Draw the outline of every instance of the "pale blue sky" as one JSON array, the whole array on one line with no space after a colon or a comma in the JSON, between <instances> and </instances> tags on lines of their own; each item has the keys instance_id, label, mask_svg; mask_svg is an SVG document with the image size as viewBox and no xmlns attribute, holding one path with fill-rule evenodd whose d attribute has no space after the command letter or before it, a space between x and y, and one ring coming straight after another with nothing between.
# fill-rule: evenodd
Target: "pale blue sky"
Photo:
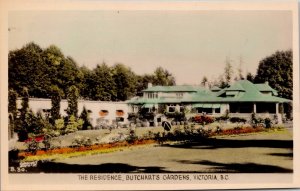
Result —
<instances>
[{"instance_id":1,"label":"pale blue sky","mask_svg":"<svg viewBox=\"0 0 300 191\"><path fill-rule=\"evenodd\" d=\"M9 50L20 48L28 42L33 41L44 48L52 44L57 45L65 55L71 56L81 65L85 65L91 68L104 61L108 64L122 63L128 65L136 74L152 73L156 67L162 66L170 71L175 76L177 84L199 84L203 76L207 76L210 80L219 76L223 71L226 57L230 57L237 69L241 56L243 61L242 68L244 73L249 72L255 73L260 60L278 50L292 49L292 14L288 11L118 11L19 11L9 13L9 27L13 30L9 31Z\"/></svg>"}]
</instances>

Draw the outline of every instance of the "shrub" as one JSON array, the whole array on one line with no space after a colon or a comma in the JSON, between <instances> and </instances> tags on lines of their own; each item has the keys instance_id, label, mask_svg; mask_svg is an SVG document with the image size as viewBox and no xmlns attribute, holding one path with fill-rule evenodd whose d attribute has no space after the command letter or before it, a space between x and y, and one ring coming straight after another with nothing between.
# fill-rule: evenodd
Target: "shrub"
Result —
<instances>
[{"instance_id":1,"label":"shrub","mask_svg":"<svg viewBox=\"0 0 300 191\"><path fill-rule=\"evenodd\" d=\"M21 152L17 149L12 149L14 150L10 150L8 154L10 166L14 163L19 161L20 157L19 159L19 152Z\"/></svg>"},{"instance_id":2,"label":"shrub","mask_svg":"<svg viewBox=\"0 0 300 191\"><path fill-rule=\"evenodd\" d=\"M185 115L185 114L181 112L177 112L177 111L175 112L164 112L164 114L167 118L171 118L175 120L173 121L184 121L186 120Z\"/></svg>"},{"instance_id":3,"label":"shrub","mask_svg":"<svg viewBox=\"0 0 300 191\"><path fill-rule=\"evenodd\" d=\"M264 120L265 126L266 128L270 128L272 123L271 119L269 118L265 118Z\"/></svg>"},{"instance_id":4,"label":"shrub","mask_svg":"<svg viewBox=\"0 0 300 191\"><path fill-rule=\"evenodd\" d=\"M26 150L29 152L32 152L30 153L35 154L37 151L38 150L40 149L39 142L34 139L32 139L32 138L28 140L25 144L27 148Z\"/></svg>"},{"instance_id":5,"label":"shrub","mask_svg":"<svg viewBox=\"0 0 300 191\"><path fill-rule=\"evenodd\" d=\"M192 118L192 120L193 122L203 124L203 125L207 124L212 123L214 122L214 118L210 116L198 115Z\"/></svg>"},{"instance_id":6,"label":"shrub","mask_svg":"<svg viewBox=\"0 0 300 191\"><path fill-rule=\"evenodd\" d=\"M130 130L129 135L126 139L126 141L130 144L134 143L138 138L136 135L135 131L134 130Z\"/></svg>"},{"instance_id":7,"label":"shrub","mask_svg":"<svg viewBox=\"0 0 300 191\"><path fill-rule=\"evenodd\" d=\"M235 123L246 123L247 120L243 118L237 117L231 117L230 120L230 122Z\"/></svg>"},{"instance_id":8,"label":"shrub","mask_svg":"<svg viewBox=\"0 0 300 191\"><path fill-rule=\"evenodd\" d=\"M80 118L83 122L82 123L82 130L87 130L92 128L92 125L89 120L89 113L84 106L83 109L81 113Z\"/></svg>"},{"instance_id":9,"label":"shrub","mask_svg":"<svg viewBox=\"0 0 300 191\"><path fill-rule=\"evenodd\" d=\"M128 121L136 122L139 117L138 113L128 113L128 119L127 117Z\"/></svg>"},{"instance_id":10,"label":"shrub","mask_svg":"<svg viewBox=\"0 0 300 191\"><path fill-rule=\"evenodd\" d=\"M92 145L92 142L90 138L88 137L76 136L73 141L72 144L73 147L75 147L88 146Z\"/></svg>"},{"instance_id":11,"label":"shrub","mask_svg":"<svg viewBox=\"0 0 300 191\"><path fill-rule=\"evenodd\" d=\"M75 132L80 129L82 129L83 121L82 119L76 120L75 116L71 115L69 119L68 123L65 130L65 133L71 133Z\"/></svg>"},{"instance_id":12,"label":"shrub","mask_svg":"<svg viewBox=\"0 0 300 191\"><path fill-rule=\"evenodd\" d=\"M218 121L226 121L230 118L226 116L219 116L221 117L216 117L215 120Z\"/></svg>"}]
</instances>

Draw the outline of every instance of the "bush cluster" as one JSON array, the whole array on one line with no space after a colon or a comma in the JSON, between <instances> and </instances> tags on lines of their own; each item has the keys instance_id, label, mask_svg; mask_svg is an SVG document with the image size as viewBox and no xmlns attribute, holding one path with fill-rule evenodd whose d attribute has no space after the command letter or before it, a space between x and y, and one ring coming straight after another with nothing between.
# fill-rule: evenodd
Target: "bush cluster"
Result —
<instances>
[{"instance_id":1,"label":"bush cluster","mask_svg":"<svg viewBox=\"0 0 300 191\"><path fill-rule=\"evenodd\" d=\"M209 137L211 133L211 130L205 130L201 128L196 129L194 126L190 125L186 125L182 131L180 128L176 128L172 131L165 133L167 132L161 132L163 133L157 132L159 133L154 133L154 140L155 140L160 144L162 144L167 141L198 141Z\"/></svg>"},{"instance_id":2,"label":"bush cluster","mask_svg":"<svg viewBox=\"0 0 300 191\"><path fill-rule=\"evenodd\" d=\"M228 120L230 120L230 122L235 123L245 123L248 121L244 118L236 117L232 117Z\"/></svg>"},{"instance_id":3,"label":"bush cluster","mask_svg":"<svg viewBox=\"0 0 300 191\"><path fill-rule=\"evenodd\" d=\"M164 114L167 118L171 118L175 120L174 121L178 122L179 121L184 121L186 120L185 115L183 112L179 112L175 111L177 112L164 112Z\"/></svg>"},{"instance_id":4,"label":"bush cluster","mask_svg":"<svg viewBox=\"0 0 300 191\"><path fill-rule=\"evenodd\" d=\"M198 115L194 117L192 117L192 122L203 124L209 124L214 122L215 120L213 117L209 116L202 115Z\"/></svg>"}]
</instances>

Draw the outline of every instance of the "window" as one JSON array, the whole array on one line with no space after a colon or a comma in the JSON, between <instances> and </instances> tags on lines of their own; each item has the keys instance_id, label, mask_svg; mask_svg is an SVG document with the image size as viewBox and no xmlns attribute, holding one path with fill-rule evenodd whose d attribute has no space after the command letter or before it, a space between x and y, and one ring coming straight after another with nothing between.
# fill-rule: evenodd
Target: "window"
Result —
<instances>
[{"instance_id":1,"label":"window","mask_svg":"<svg viewBox=\"0 0 300 191\"><path fill-rule=\"evenodd\" d=\"M212 113L212 108L203 108L199 107L198 109L197 107L197 112L200 113Z\"/></svg>"},{"instance_id":2,"label":"window","mask_svg":"<svg viewBox=\"0 0 300 191\"><path fill-rule=\"evenodd\" d=\"M102 110L99 112L99 116L103 117L108 115L109 114L108 110Z\"/></svg>"},{"instance_id":3,"label":"window","mask_svg":"<svg viewBox=\"0 0 300 191\"><path fill-rule=\"evenodd\" d=\"M124 115L124 111L122 110L116 110L116 115L119 116L123 116Z\"/></svg>"},{"instance_id":4,"label":"window","mask_svg":"<svg viewBox=\"0 0 300 191\"><path fill-rule=\"evenodd\" d=\"M215 113L220 113L220 108L215 108Z\"/></svg>"},{"instance_id":5,"label":"window","mask_svg":"<svg viewBox=\"0 0 300 191\"><path fill-rule=\"evenodd\" d=\"M183 93L176 93L176 97L178 98L182 98L183 97Z\"/></svg>"},{"instance_id":6,"label":"window","mask_svg":"<svg viewBox=\"0 0 300 191\"><path fill-rule=\"evenodd\" d=\"M184 107L182 106L180 106L180 112L184 113L182 112L184 112Z\"/></svg>"},{"instance_id":7,"label":"window","mask_svg":"<svg viewBox=\"0 0 300 191\"><path fill-rule=\"evenodd\" d=\"M161 122L161 118L157 118L157 122Z\"/></svg>"},{"instance_id":8,"label":"window","mask_svg":"<svg viewBox=\"0 0 300 191\"><path fill-rule=\"evenodd\" d=\"M148 93L148 97L149 99L153 99L158 98L158 93L156 92L154 93Z\"/></svg>"},{"instance_id":9,"label":"window","mask_svg":"<svg viewBox=\"0 0 300 191\"><path fill-rule=\"evenodd\" d=\"M256 103L256 109L257 113L276 113L276 103Z\"/></svg>"},{"instance_id":10,"label":"window","mask_svg":"<svg viewBox=\"0 0 300 191\"><path fill-rule=\"evenodd\" d=\"M169 106L168 108L168 112L175 112L175 106Z\"/></svg>"}]
</instances>

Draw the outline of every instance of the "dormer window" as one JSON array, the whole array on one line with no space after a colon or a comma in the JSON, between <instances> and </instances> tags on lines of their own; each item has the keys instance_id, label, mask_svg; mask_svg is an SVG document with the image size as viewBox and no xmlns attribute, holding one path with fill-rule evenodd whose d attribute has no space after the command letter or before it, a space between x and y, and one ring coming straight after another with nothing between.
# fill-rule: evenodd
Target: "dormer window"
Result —
<instances>
[{"instance_id":1,"label":"dormer window","mask_svg":"<svg viewBox=\"0 0 300 191\"><path fill-rule=\"evenodd\" d=\"M148 97L149 99L153 99L158 98L158 93L156 92L151 92L153 93L148 93Z\"/></svg>"},{"instance_id":2,"label":"dormer window","mask_svg":"<svg viewBox=\"0 0 300 191\"><path fill-rule=\"evenodd\" d=\"M178 98L182 98L183 97L183 93L176 93L176 97Z\"/></svg>"}]
</instances>

